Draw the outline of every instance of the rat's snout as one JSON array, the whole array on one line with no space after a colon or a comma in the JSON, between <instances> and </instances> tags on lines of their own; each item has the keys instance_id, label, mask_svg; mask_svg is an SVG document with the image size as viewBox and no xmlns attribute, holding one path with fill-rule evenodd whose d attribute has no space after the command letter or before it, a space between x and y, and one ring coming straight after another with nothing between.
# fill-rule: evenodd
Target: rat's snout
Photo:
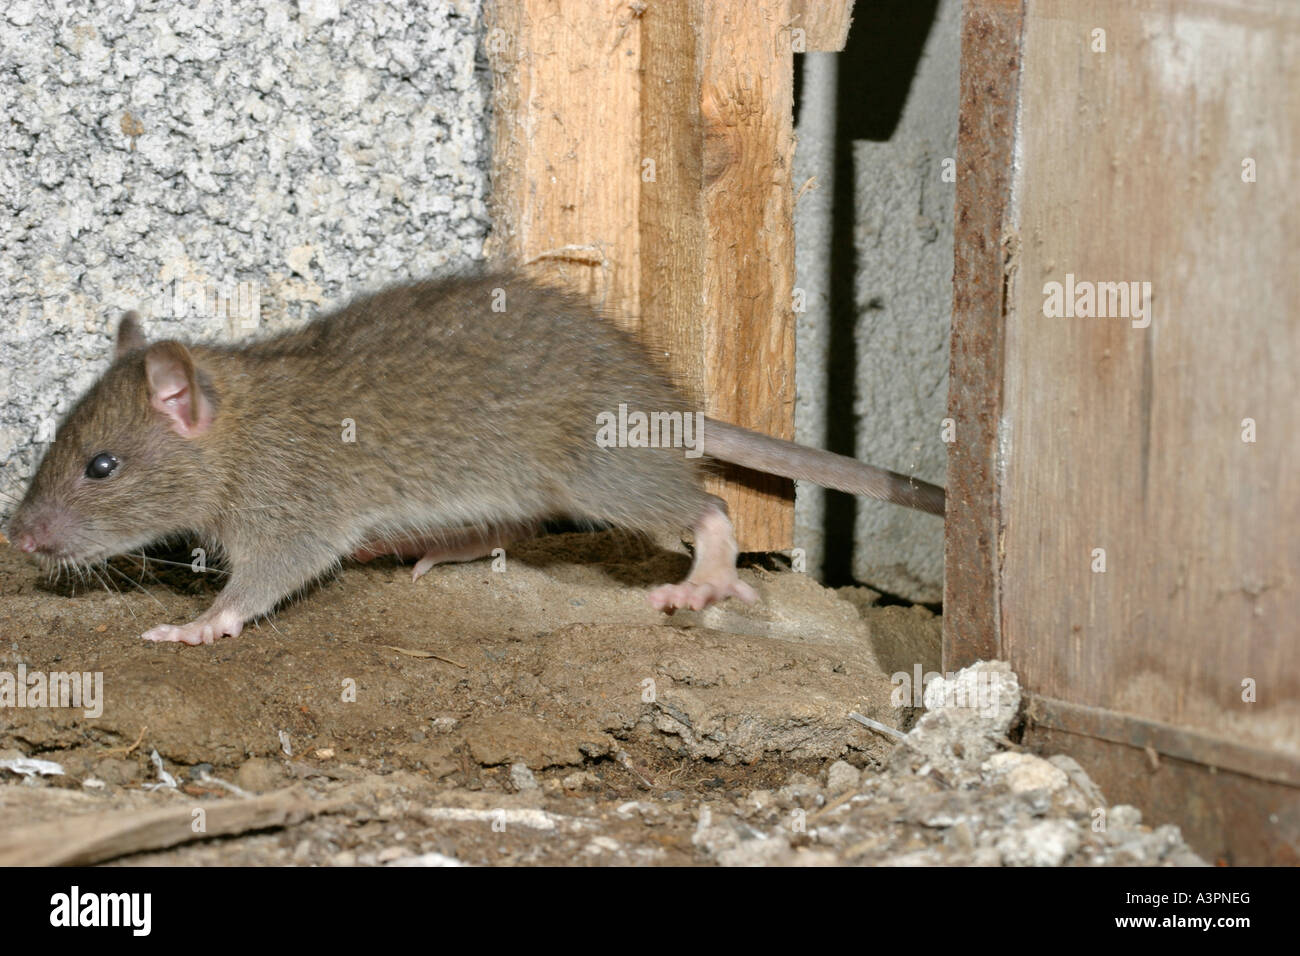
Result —
<instances>
[{"instance_id":1,"label":"rat's snout","mask_svg":"<svg viewBox=\"0 0 1300 956\"><path fill-rule=\"evenodd\" d=\"M28 554L53 554L61 550L59 524L55 514L41 510L30 513L19 512L9 521L9 537L18 549Z\"/></svg>"}]
</instances>

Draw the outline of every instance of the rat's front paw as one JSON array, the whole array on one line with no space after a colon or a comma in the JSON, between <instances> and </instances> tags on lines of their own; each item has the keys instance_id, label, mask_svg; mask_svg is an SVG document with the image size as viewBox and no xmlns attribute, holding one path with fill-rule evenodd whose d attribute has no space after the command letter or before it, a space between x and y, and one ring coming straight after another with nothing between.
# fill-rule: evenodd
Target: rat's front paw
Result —
<instances>
[{"instance_id":1,"label":"rat's front paw","mask_svg":"<svg viewBox=\"0 0 1300 956\"><path fill-rule=\"evenodd\" d=\"M209 612L192 622L184 625L162 625L154 628L141 635L144 640L156 642L177 642L193 646L201 644L212 644L218 637L227 636L236 637L242 631L243 621L241 616L232 612L227 611L218 613Z\"/></svg>"}]
</instances>

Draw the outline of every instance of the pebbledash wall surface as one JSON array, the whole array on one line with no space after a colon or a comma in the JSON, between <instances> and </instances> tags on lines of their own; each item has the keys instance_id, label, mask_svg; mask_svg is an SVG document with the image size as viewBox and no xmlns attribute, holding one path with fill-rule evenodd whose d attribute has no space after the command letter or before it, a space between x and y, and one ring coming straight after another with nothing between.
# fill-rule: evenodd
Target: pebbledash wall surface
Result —
<instances>
[{"instance_id":1,"label":"pebbledash wall surface","mask_svg":"<svg viewBox=\"0 0 1300 956\"><path fill-rule=\"evenodd\" d=\"M405 3L270 0L255 6L191 0L86 11L65 3L10 0L0 11L0 223L0 503L19 493L55 423L108 364L113 328L123 310L139 309L150 337L175 336L228 341L296 325L329 306L393 281L454 270L480 260L489 230L490 86L481 54L482 0ZM928 168L955 141L956 0L942 0L902 121L889 141L853 143L855 182L847 194L857 211L852 236L857 454L873 462L942 482L944 453L937 437L945 403L952 199ZM801 441L823 441L826 415L847 413L842 398L826 392L832 192L805 192L797 210L800 283L810 300L799 322L798 417ZM938 600L942 581L942 526L939 520L868 501L857 505L849 556L855 577L914 600ZM834 154L835 104L823 53L799 58L804 75L795 188ZM814 489L800 488L797 541L818 573L827 522Z\"/></svg>"},{"instance_id":2,"label":"pebbledash wall surface","mask_svg":"<svg viewBox=\"0 0 1300 956\"><path fill-rule=\"evenodd\" d=\"M38 431L60 417L107 365L113 328L122 310L140 308L148 335L234 340L250 333L246 314L256 306L261 332L297 324L326 306L391 281L461 267L480 257L488 230L488 83L477 55L482 22L478 0L422 3L341 3L336 0L281 0L242 5L204 0L112 4L95 11L63 2L11 0L0 6L0 297L0 463L9 495L36 459Z\"/></svg>"}]
</instances>

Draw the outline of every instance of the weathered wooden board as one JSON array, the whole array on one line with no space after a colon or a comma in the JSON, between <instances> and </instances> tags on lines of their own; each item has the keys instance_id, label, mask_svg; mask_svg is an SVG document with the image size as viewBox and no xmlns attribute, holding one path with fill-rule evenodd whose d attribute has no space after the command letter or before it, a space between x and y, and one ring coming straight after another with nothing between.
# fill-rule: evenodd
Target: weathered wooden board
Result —
<instances>
[{"instance_id":1,"label":"weathered wooden board","mask_svg":"<svg viewBox=\"0 0 1300 956\"><path fill-rule=\"evenodd\" d=\"M852 19L854 0L791 0L791 28L803 30L804 47L805 51L819 51L836 52L844 49Z\"/></svg>"},{"instance_id":2,"label":"weathered wooden board","mask_svg":"<svg viewBox=\"0 0 1300 956\"><path fill-rule=\"evenodd\" d=\"M947 621L946 664L997 654L1010 660L1033 695L1040 733L1067 731L1113 742L1113 752L1158 754L1225 769L1292 794L1300 770L1300 512L1300 399L1300 274L1294 253L1300 215L1300 6L1261 0L1104 0L1084 7L1061 0L1011 3L977 0L967 11L961 168L976 177L959 188L958 295L953 357L958 444L949 471L949 595L963 616ZM1225 810L1230 793L1206 773L1185 802L1193 829L1214 817L1241 859L1284 861L1300 854L1300 823L1295 814L1258 818L1244 801L1237 816ZM1138 283L1142 303L1117 316L1053 313L1052 283L1086 310L1088 283ZM1013 174L1009 193L981 163L986 156ZM1097 287L1109 311L1123 311L1119 291ZM971 48L1010 50L1003 69ZM982 196L980 183L993 185L989 208L963 205ZM1190 771L1181 766L1164 783L1186 789ZM1144 778L1143 793L1162 789Z\"/></svg>"},{"instance_id":3,"label":"weathered wooden board","mask_svg":"<svg viewBox=\"0 0 1300 956\"><path fill-rule=\"evenodd\" d=\"M1051 0L1030 4L1025 33L1019 173L1013 191L1020 218L1007 331L1002 627L1005 646L1042 695L1090 703L1300 753L1300 445L1300 398L1300 273L1294 256L1300 222L1300 7L1257 3L1105 2L1081 15L1075 3ZM1149 327L1136 318L1044 317L1044 285L1075 281L1150 283ZM1093 28L1106 29L1106 53L1091 51ZM1243 703L1243 681L1258 681L1258 701ZM1243 182L1243 160L1257 162L1257 182ZM1256 422L1255 442L1242 441L1246 418ZM1095 549L1105 549L1105 572L1099 572Z\"/></svg>"},{"instance_id":4,"label":"weathered wooden board","mask_svg":"<svg viewBox=\"0 0 1300 956\"><path fill-rule=\"evenodd\" d=\"M952 330L950 343L949 414L955 425L955 440L949 444L945 529L944 658L946 669L1002 656L998 616L1000 516L998 493L998 428L1002 407L1006 294L1004 250L1010 229L1012 174L1019 89L1023 12L1020 0L983 0L965 5L963 12L955 223Z\"/></svg>"},{"instance_id":5,"label":"weathered wooden board","mask_svg":"<svg viewBox=\"0 0 1300 956\"><path fill-rule=\"evenodd\" d=\"M664 21L667 10L653 5L644 16L650 50L645 67L662 87L683 83L689 87L688 121L660 119L677 107L679 94L669 93L668 103L644 102L645 122L655 124L655 152L681 182L660 193L659 182L643 184L642 207L649 228L643 235L642 297L646 327L676 332L662 342L695 342L694 350L673 352L669 362L709 415L785 439L794 437L794 256L792 172L793 136L793 58L788 0L760 0L736 6L691 0L685 17L670 25ZM793 545L793 484L785 480L731 470L726 481L714 480L711 490L727 499L742 551L786 550ZM675 41L661 47L654 37L661 28ZM682 25L693 33L690 41L683 42ZM692 334L681 327L688 323L698 327Z\"/></svg>"},{"instance_id":6,"label":"weathered wooden board","mask_svg":"<svg viewBox=\"0 0 1300 956\"><path fill-rule=\"evenodd\" d=\"M640 267L639 230L635 212L639 198L641 78L639 15L626 0L501 0L487 4L485 46L493 76L494 134L492 194L494 227L489 257L527 268L540 278L584 293L626 326L635 329L639 312Z\"/></svg>"}]
</instances>

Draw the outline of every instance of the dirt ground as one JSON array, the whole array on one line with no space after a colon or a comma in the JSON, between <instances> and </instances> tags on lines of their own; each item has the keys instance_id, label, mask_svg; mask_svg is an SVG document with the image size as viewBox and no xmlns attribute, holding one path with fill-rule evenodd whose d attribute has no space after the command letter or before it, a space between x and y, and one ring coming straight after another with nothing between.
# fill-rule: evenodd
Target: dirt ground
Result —
<instances>
[{"instance_id":1,"label":"dirt ground","mask_svg":"<svg viewBox=\"0 0 1300 956\"><path fill-rule=\"evenodd\" d=\"M996 683L998 708L920 707L891 701L892 673L938 670L941 620L922 607L881 606L868 588L829 590L772 562L743 570L762 601L664 617L645 605L646 588L683 575L688 557L611 533L553 535L513 548L507 559L439 567L413 585L409 568L388 560L351 565L243 636L200 648L142 643L137 634L162 621L182 622L207 607L222 575L124 558L99 574L116 586L52 584L10 547L0 547L0 673L102 672L104 709L2 707L0 775L0 861L75 860L132 864L456 865L461 864L1198 864L1173 827L1146 827L1133 807L1109 807L1077 763L1028 754L1014 741L1019 686L1005 665L985 664L957 678ZM120 834L75 852L74 832ZM23 757L51 761L61 773L35 773ZM908 734L871 730L851 712ZM218 825L195 834L196 809ZM148 814L169 822L137 827Z\"/></svg>"}]
</instances>

